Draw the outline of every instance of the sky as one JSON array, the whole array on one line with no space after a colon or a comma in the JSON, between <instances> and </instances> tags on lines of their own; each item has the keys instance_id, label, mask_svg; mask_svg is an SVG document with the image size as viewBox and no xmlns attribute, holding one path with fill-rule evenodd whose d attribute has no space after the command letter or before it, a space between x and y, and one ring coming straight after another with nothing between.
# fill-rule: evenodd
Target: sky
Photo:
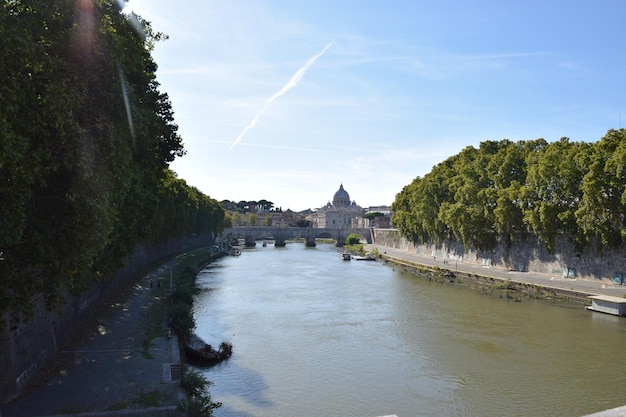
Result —
<instances>
[{"instance_id":1,"label":"sky","mask_svg":"<svg viewBox=\"0 0 626 417\"><path fill-rule=\"evenodd\" d=\"M284 210L316 209L330 201L341 184L360 207L391 205L402 188L431 171L433 167L468 146L478 147L481 141L509 139L513 141L543 138L551 142L567 136L572 141L597 142L609 130L626 126L626 0L529 0L522 2L494 0L387 0L219 0L129 0L126 7L151 23L153 30L170 36L153 50L161 91L169 95L187 154L170 165L180 178L216 200L268 200Z\"/></svg>"}]
</instances>

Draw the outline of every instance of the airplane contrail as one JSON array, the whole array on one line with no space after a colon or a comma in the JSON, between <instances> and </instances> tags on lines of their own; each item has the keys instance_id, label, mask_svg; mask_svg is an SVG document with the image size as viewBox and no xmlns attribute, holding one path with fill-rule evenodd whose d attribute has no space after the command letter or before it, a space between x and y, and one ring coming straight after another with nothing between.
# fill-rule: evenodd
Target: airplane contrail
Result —
<instances>
[{"instance_id":1,"label":"airplane contrail","mask_svg":"<svg viewBox=\"0 0 626 417\"><path fill-rule=\"evenodd\" d=\"M331 42L319 52L313 56L302 66L297 70L286 84L277 92L268 99L264 106L247 126L243 130L233 143L231 144L230 149L234 148L242 139L246 133L256 125L261 116L270 106L274 100L283 95L288 91L296 86L300 81L309 69L315 62L319 58L332 46L333 42Z\"/></svg>"},{"instance_id":2,"label":"airplane contrail","mask_svg":"<svg viewBox=\"0 0 626 417\"><path fill-rule=\"evenodd\" d=\"M315 152L321 153L326 151L324 150L309 148L286 146L279 145L263 144L247 143L245 142L240 144L240 146L259 147L264 148L279 149L294 150L298 151ZM229 141L211 140L207 140L207 143L218 143L222 144L225 143L232 143Z\"/></svg>"}]
</instances>

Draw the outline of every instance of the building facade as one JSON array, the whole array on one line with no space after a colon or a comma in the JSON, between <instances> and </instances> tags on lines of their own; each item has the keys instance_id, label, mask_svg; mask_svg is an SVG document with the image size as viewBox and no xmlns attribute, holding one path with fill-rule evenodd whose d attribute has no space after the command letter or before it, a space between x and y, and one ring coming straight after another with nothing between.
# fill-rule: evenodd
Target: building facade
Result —
<instances>
[{"instance_id":1,"label":"building facade","mask_svg":"<svg viewBox=\"0 0 626 417\"><path fill-rule=\"evenodd\" d=\"M348 193L343 187L342 183L339 188L335 193L332 200L322 207L318 208L316 212L312 214L310 219L313 227L322 228L344 228L363 227L362 222L363 220L362 216L367 211L355 203L355 201L351 201Z\"/></svg>"}]
</instances>

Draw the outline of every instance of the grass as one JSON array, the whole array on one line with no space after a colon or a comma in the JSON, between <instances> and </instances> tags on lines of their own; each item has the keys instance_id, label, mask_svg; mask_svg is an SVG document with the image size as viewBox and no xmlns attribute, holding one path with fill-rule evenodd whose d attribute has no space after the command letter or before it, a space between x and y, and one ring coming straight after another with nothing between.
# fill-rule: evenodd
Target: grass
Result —
<instances>
[{"instance_id":1,"label":"grass","mask_svg":"<svg viewBox=\"0 0 626 417\"><path fill-rule=\"evenodd\" d=\"M143 408L152 407L156 407L161 405L160 398L163 398L163 394L159 389L155 389L147 392L141 392L138 397L134 402L135 405Z\"/></svg>"},{"instance_id":2,"label":"grass","mask_svg":"<svg viewBox=\"0 0 626 417\"><path fill-rule=\"evenodd\" d=\"M364 245L359 243L360 244L348 245L344 245L344 250L354 254L358 256L362 256L366 255L366 252L364 248Z\"/></svg>"},{"instance_id":3,"label":"grass","mask_svg":"<svg viewBox=\"0 0 626 417\"><path fill-rule=\"evenodd\" d=\"M162 405L161 398L163 398L164 394L161 390L155 389L147 392L141 391L137 396L137 397L131 400L123 400L111 405L106 409L109 411L116 411L128 409L133 408L142 408L157 407Z\"/></svg>"}]
</instances>

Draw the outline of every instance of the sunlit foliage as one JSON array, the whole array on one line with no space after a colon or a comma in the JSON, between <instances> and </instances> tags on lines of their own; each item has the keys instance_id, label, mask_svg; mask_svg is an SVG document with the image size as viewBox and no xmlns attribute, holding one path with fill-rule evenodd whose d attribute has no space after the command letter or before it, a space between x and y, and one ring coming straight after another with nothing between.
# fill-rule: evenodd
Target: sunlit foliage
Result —
<instances>
[{"instance_id":1,"label":"sunlit foliage","mask_svg":"<svg viewBox=\"0 0 626 417\"><path fill-rule=\"evenodd\" d=\"M614 248L626 242L626 129L610 131L597 143L571 142L566 138L550 143L542 139L514 142L508 140L482 142L478 148L468 147L434 167L427 175L415 179L398 194L392 208L392 221L412 243L440 243L453 240L462 242L466 247L482 250L492 249L500 243L508 245L522 238L533 238L543 241L549 251L554 251L556 234L565 235L578 253L596 241L601 247Z\"/></svg>"},{"instance_id":2,"label":"sunlit foliage","mask_svg":"<svg viewBox=\"0 0 626 417\"><path fill-rule=\"evenodd\" d=\"M138 17L123 15L116 0L5 0L0 7L0 229L0 305L4 308L28 310L32 296L41 292L51 308L58 304L65 290L79 292L118 269L136 247L187 234L216 232L223 227L224 212L220 204L176 177L168 165L185 152L168 95L160 91L156 76L157 66L151 56L153 45L163 37Z\"/></svg>"}]
</instances>

